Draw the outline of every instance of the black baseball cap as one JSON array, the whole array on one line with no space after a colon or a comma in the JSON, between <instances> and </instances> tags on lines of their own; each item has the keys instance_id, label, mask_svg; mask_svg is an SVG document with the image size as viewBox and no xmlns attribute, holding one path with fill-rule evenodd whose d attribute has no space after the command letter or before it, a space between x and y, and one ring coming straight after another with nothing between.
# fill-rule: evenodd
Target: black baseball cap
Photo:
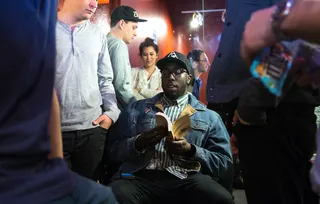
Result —
<instances>
[{"instance_id":1,"label":"black baseball cap","mask_svg":"<svg viewBox=\"0 0 320 204\"><path fill-rule=\"evenodd\" d=\"M135 10L131 7L130 6L126 6L122 5L114 9L111 14L111 22L116 22L122 20L124 20L136 22L145 22L148 20L142 19L140 19L136 10Z\"/></svg>"},{"instance_id":2,"label":"black baseball cap","mask_svg":"<svg viewBox=\"0 0 320 204\"><path fill-rule=\"evenodd\" d=\"M157 62L157 66L160 70L164 68L164 66L168 63L173 62L177 63L187 70L188 74L191 74L192 72L192 68L189 61L186 56L181 53L174 51L172 51L163 58L161 59Z\"/></svg>"}]
</instances>

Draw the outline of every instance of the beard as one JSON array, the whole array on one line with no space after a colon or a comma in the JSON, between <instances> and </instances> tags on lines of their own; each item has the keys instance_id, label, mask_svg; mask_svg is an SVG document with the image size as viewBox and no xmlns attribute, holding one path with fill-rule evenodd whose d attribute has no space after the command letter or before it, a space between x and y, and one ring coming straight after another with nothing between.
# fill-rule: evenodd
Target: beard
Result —
<instances>
[{"instance_id":1,"label":"beard","mask_svg":"<svg viewBox=\"0 0 320 204\"><path fill-rule=\"evenodd\" d=\"M171 100L175 100L181 97L182 96L184 96L187 92L187 86L183 86L185 87L180 88L179 87L177 91L170 91L164 88L163 90L165 95L167 95L165 96Z\"/></svg>"}]
</instances>

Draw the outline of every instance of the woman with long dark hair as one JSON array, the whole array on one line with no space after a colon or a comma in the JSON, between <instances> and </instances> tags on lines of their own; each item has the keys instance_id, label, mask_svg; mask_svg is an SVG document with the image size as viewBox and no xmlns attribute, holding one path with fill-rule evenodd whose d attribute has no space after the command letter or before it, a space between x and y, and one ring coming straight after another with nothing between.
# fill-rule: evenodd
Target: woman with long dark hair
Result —
<instances>
[{"instance_id":1,"label":"woman with long dark hair","mask_svg":"<svg viewBox=\"0 0 320 204\"><path fill-rule=\"evenodd\" d=\"M139 55L141 59L143 65L141 67L133 68L132 71L132 84L134 92L135 97L139 100L152 97L158 93L162 92L161 79L161 75L160 70L156 67L156 63L158 56L159 50L158 46L154 41L154 40L150 38L146 38L145 41L140 44L139 49Z\"/></svg>"}]
</instances>

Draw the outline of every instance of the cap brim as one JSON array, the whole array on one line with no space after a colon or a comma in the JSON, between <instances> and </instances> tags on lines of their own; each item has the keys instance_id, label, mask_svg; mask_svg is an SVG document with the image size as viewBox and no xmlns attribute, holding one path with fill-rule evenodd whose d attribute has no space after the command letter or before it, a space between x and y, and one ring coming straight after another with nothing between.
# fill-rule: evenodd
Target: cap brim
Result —
<instances>
[{"instance_id":1,"label":"cap brim","mask_svg":"<svg viewBox=\"0 0 320 204\"><path fill-rule=\"evenodd\" d=\"M147 22L147 20L145 19L138 19L137 22Z\"/></svg>"},{"instance_id":2,"label":"cap brim","mask_svg":"<svg viewBox=\"0 0 320 204\"><path fill-rule=\"evenodd\" d=\"M123 20L135 22L147 22L147 20L145 19L123 19Z\"/></svg>"},{"instance_id":3,"label":"cap brim","mask_svg":"<svg viewBox=\"0 0 320 204\"><path fill-rule=\"evenodd\" d=\"M180 60L175 58L164 58L162 59L157 62L157 66L161 71L165 65L166 64L172 62L180 64L183 68L185 68L190 75L190 72L186 64Z\"/></svg>"}]
</instances>

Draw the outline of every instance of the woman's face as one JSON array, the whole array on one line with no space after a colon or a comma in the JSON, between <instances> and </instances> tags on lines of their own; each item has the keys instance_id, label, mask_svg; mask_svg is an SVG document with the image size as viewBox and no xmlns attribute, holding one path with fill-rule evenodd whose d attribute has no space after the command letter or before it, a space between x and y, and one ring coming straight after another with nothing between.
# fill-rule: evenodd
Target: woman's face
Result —
<instances>
[{"instance_id":1,"label":"woman's face","mask_svg":"<svg viewBox=\"0 0 320 204\"><path fill-rule=\"evenodd\" d=\"M141 57L142 61L144 67L147 68L155 66L157 58L158 58L158 55L155 50L152 46L148 46L150 47L145 47L143 50Z\"/></svg>"}]
</instances>

